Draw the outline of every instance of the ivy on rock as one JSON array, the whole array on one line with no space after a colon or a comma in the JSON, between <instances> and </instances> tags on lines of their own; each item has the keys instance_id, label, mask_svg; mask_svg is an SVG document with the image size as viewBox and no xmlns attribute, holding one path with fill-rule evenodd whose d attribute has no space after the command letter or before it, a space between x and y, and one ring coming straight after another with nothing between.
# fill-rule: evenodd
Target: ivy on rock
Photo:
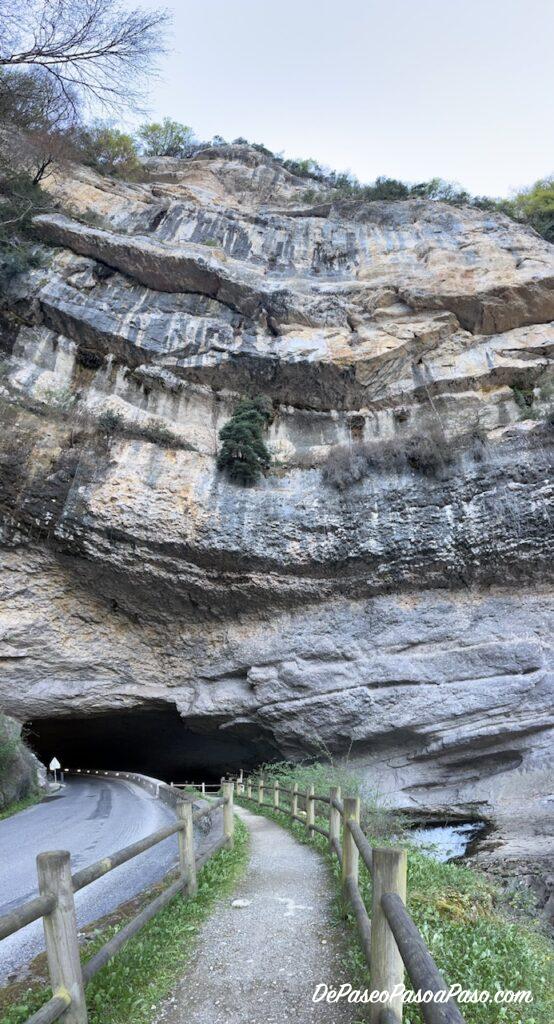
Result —
<instances>
[{"instance_id":1,"label":"ivy on rock","mask_svg":"<svg viewBox=\"0 0 554 1024\"><path fill-rule=\"evenodd\" d=\"M254 398L245 398L240 401L231 418L218 433L222 443L217 460L218 469L224 471L231 480L244 486L253 485L270 466L270 454L263 440L263 434L272 419L272 408L270 402L262 396Z\"/></svg>"}]
</instances>

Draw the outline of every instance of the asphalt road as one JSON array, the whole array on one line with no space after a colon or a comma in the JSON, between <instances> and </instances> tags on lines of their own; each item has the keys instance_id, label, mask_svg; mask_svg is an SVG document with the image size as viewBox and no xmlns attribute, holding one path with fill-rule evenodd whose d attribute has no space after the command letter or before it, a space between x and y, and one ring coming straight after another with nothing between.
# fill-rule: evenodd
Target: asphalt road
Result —
<instances>
[{"instance_id":1,"label":"asphalt road","mask_svg":"<svg viewBox=\"0 0 554 1024\"><path fill-rule=\"evenodd\" d=\"M175 820L173 812L160 801L132 783L98 778L70 779L60 794L0 822L0 914L6 913L38 893L35 857L45 850L67 849L71 855L72 870L76 871L130 844ZM161 878L177 860L177 838L173 836L104 876L76 894L76 907L79 927L105 915ZM44 949L42 920L39 920L0 942L0 985L5 983L9 975L17 972ZM200 850L205 840L199 834L197 840ZM215 831L208 839L213 842Z\"/></svg>"}]
</instances>

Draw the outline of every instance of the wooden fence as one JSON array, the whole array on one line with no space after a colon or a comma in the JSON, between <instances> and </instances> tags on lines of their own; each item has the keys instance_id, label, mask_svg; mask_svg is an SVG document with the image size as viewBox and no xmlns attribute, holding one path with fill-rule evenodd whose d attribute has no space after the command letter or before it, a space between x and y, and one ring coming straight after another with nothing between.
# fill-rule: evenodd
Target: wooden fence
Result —
<instances>
[{"instance_id":1,"label":"wooden fence","mask_svg":"<svg viewBox=\"0 0 554 1024\"><path fill-rule=\"evenodd\" d=\"M360 827L360 801L358 797L341 798L340 787L331 787L328 794L316 794L312 785L302 792L296 783L286 789L277 781L267 784L263 777L244 777L242 771L235 781L237 796L283 814L304 825L311 837L316 832L327 839L330 849L340 863L343 896L352 908L364 956L370 970L370 990L378 992L390 992L403 984L405 968L415 992L438 994L449 990L406 906L407 852L403 848L372 847ZM455 1002L449 998L445 1002L431 1001L419 1004L425 1024L464 1024L464 1020ZM402 997L398 994L386 1007L378 1003L371 1005L370 1024L402 1024ZM359 860L360 856L371 876L373 893L370 919L359 889ZM316 803L327 809L328 827L323 827L316 822Z\"/></svg>"},{"instance_id":2,"label":"wooden fence","mask_svg":"<svg viewBox=\"0 0 554 1024\"><path fill-rule=\"evenodd\" d=\"M51 1024L63 1016L64 1024L87 1024L86 985L132 936L180 893L187 897L195 893L197 888L197 873L211 857L223 847L233 846L233 782L225 782L221 797L213 799L209 806L193 811L192 801L178 792L173 794L177 821L71 875L69 851L44 852L37 856L37 866L39 895L6 915L0 916L0 940L16 932L37 919L43 918L49 974L53 995L25 1024ZM81 966L74 898L76 893L107 873L175 834L178 838L179 852L179 877L148 904L85 963ZM199 856L195 852L193 824L221 807L223 811L223 835ZM87 772L91 774L131 778L127 773ZM158 781L142 777L146 789Z\"/></svg>"}]
</instances>

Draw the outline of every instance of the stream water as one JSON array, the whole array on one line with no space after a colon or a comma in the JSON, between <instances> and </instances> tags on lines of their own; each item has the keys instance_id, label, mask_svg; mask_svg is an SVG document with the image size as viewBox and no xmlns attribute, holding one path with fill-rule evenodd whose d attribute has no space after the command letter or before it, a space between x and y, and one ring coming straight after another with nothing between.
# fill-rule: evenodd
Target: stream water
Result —
<instances>
[{"instance_id":1,"label":"stream water","mask_svg":"<svg viewBox=\"0 0 554 1024\"><path fill-rule=\"evenodd\" d=\"M427 825L411 829L410 837L414 844L421 848L425 848L425 852L437 860L444 862L464 855L472 842L486 827L485 822L471 822L469 823L456 823Z\"/></svg>"}]
</instances>

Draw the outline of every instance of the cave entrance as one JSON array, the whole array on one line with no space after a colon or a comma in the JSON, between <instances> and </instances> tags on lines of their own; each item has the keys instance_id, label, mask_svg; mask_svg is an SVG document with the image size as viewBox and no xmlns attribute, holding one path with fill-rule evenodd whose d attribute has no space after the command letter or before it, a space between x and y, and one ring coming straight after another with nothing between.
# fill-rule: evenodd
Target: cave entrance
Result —
<instances>
[{"instance_id":1,"label":"cave entrance","mask_svg":"<svg viewBox=\"0 0 554 1024\"><path fill-rule=\"evenodd\" d=\"M251 770L261 763L276 757L277 753L271 741L250 727L232 732L220 729L217 721L194 722L194 730L174 707L163 706L87 715L34 719L26 723L26 732L29 744L43 763L47 765L55 755L64 768L90 768L134 771L159 778L167 782L218 781L222 774L242 769Z\"/></svg>"}]
</instances>

